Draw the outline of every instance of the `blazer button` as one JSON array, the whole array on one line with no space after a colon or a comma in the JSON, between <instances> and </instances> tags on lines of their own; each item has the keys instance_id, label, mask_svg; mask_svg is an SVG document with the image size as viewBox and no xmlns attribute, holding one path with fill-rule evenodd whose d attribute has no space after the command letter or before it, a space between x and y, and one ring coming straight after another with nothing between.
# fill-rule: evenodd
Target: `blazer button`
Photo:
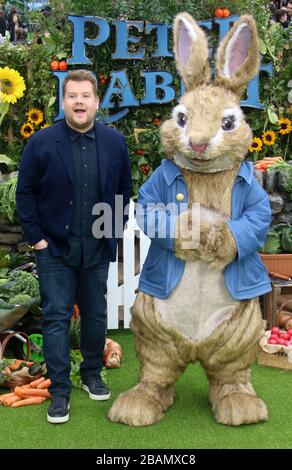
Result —
<instances>
[{"instance_id":1,"label":"blazer button","mask_svg":"<svg viewBox=\"0 0 292 470\"><path fill-rule=\"evenodd\" d=\"M67 231L70 227L70 225L67 225L65 227Z\"/></svg>"},{"instance_id":2,"label":"blazer button","mask_svg":"<svg viewBox=\"0 0 292 470\"><path fill-rule=\"evenodd\" d=\"M176 194L176 200L179 201L183 201L184 199L184 194L180 193Z\"/></svg>"},{"instance_id":3,"label":"blazer button","mask_svg":"<svg viewBox=\"0 0 292 470\"><path fill-rule=\"evenodd\" d=\"M71 200L69 204L72 206L73 204L73 200Z\"/></svg>"}]
</instances>

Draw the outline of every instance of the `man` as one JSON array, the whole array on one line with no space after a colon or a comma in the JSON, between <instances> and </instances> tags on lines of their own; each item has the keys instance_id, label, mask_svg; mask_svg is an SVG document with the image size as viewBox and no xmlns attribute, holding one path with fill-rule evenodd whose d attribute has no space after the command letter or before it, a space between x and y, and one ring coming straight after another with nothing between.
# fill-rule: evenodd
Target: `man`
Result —
<instances>
[{"instance_id":1,"label":"man","mask_svg":"<svg viewBox=\"0 0 292 470\"><path fill-rule=\"evenodd\" d=\"M111 396L108 388L102 381L100 375L105 338L106 322L106 286L109 264L116 257L115 218L115 209L116 195L122 198L123 209L128 205L131 192L131 176L127 148L124 137L115 130L95 121L96 112L99 105L96 79L91 72L84 70L70 71L64 80L62 105L66 119L34 134L26 145L20 167L17 191L17 205L19 218L28 241L35 249L43 312L43 350L49 376L53 384L48 388L53 398L46 417L50 423L63 423L69 419L69 399L71 390L70 373L69 327L74 303L79 305L81 323L80 347L83 358L80 369L83 386L93 400L106 400ZM97 203L105 203L111 210L111 216L106 221L107 238L97 233L93 226L92 208ZM125 215L121 223L122 228L126 220Z\"/></svg>"},{"instance_id":2,"label":"man","mask_svg":"<svg viewBox=\"0 0 292 470\"><path fill-rule=\"evenodd\" d=\"M287 21L288 25L291 25L292 13L292 0L290 1L288 1L285 10L286 8L287 14Z\"/></svg>"}]
</instances>

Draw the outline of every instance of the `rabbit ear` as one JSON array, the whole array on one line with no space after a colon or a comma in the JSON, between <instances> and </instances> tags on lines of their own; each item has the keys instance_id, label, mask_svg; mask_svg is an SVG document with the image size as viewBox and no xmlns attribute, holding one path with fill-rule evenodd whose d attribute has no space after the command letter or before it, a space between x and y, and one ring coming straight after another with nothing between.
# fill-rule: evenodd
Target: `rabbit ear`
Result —
<instances>
[{"instance_id":1,"label":"rabbit ear","mask_svg":"<svg viewBox=\"0 0 292 470\"><path fill-rule=\"evenodd\" d=\"M258 73L259 65L259 43L256 24L252 16L248 15L244 15L233 26L220 45L217 52L216 62L217 76L216 83L223 86L228 89L241 96L245 90L249 81Z\"/></svg>"},{"instance_id":2,"label":"rabbit ear","mask_svg":"<svg viewBox=\"0 0 292 470\"><path fill-rule=\"evenodd\" d=\"M206 36L202 29L197 24L189 13L184 12L176 16L174 23L174 51L177 68L183 80L186 90L190 91L201 83L210 81L210 72L208 58L208 45Z\"/></svg>"}]
</instances>

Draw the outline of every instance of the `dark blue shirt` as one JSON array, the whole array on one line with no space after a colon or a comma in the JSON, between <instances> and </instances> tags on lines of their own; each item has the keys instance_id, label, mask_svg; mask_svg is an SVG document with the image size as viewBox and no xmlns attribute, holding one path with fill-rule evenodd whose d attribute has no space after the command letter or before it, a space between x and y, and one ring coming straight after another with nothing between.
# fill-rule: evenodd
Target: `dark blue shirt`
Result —
<instances>
[{"instance_id":1,"label":"dark blue shirt","mask_svg":"<svg viewBox=\"0 0 292 470\"><path fill-rule=\"evenodd\" d=\"M92 232L92 228L95 218L92 214L93 205L101 201L100 185L99 181L95 131L93 127L88 131L84 133L77 132L67 125L70 140L72 143L75 183L74 188L75 193L74 210L72 222L70 226L69 242L70 248L68 256L66 258L66 262L75 267L80 267L87 268L95 265L100 261L104 244L104 239L98 239L93 236Z\"/></svg>"}]
</instances>

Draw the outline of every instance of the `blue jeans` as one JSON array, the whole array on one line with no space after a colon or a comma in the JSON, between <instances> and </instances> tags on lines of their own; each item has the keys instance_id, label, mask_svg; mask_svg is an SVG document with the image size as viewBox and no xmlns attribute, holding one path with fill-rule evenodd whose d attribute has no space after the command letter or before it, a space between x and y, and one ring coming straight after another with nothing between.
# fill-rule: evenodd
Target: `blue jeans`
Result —
<instances>
[{"instance_id":1,"label":"blue jeans","mask_svg":"<svg viewBox=\"0 0 292 470\"><path fill-rule=\"evenodd\" d=\"M43 319L43 351L48 373L52 383L49 390L52 395L70 396L72 385L70 381L70 358L69 335L70 321L73 311L74 303L77 303L80 311L81 330L80 339L80 348L83 358L80 368L80 374L82 379L98 374L103 366L102 362L106 330L106 300L107 282L109 263L101 263L89 268L76 268L68 265L63 258L50 256L48 248L36 251L36 259L42 303Z\"/></svg>"}]
</instances>

